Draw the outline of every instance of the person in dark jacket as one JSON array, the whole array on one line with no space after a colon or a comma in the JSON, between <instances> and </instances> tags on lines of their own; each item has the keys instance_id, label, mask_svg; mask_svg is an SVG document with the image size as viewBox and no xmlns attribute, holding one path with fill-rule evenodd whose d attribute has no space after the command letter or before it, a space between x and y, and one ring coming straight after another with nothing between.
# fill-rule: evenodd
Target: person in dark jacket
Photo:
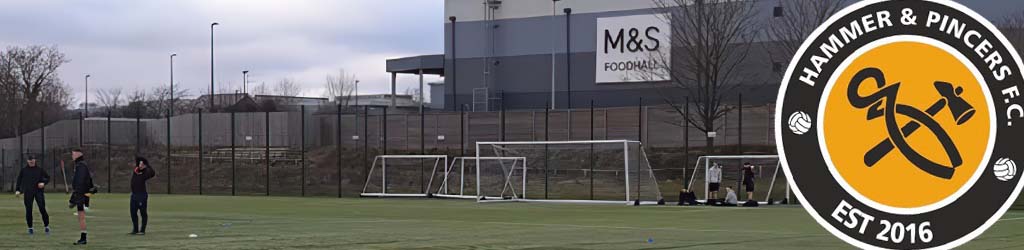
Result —
<instances>
[{"instance_id":1,"label":"person in dark jacket","mask_svg":"<svg viewBox=\"0 0 1024 250\"><path fill-rule=\"evenodd\" d=\"M145 235L148 218L147 208L148 200L148 194L146 182L155 176L155 172L149 164L148 160L142 157L137 157L135 161L136 165L133 171L130 183L131 190L130 201L130 210L133 227L131 233L133 235ZM141 229L139 226L139 215L141 218Z\"/></svg>"},{"instance_id":2,"label":"person in dark jacket","mask_svg":"<svg viewBox=\"0 0 1024 250\"><path fill-rule=\"evenodd\" d=\"M74 174L72 180L72 184L73 192L69 201L69 207L77 208L78 221L80 226L81 233L78 241L73 244L77 245L83 245L87 243L86 219L86 214L85 207L89 205L89 199L96 191L91 175L91 173L85 161L83 152L79 149L73 149L71 153L74 161Z\"/></svg>"},{"instance_id":3,"label":"person in dark jacket","mask_svg":"<svg viewBox=\"0 0 1024 250\"><path fill-rule=\"evenodd\" d=\"M50 177L46 171L37 165L37 158L33 155L28 155L27 167L21 169L17 178L16 191L16 195L24 195L24 202L26 213L26 222L28 226L28 234L34 234L33 223L33 215L32 210L33 202L37 203L44 225L46 234L50 234L49 221L49 217L46 209L44 191L45 184L48 184Z\"/></svg>"},{"instance_id":4,"label":"person in dark jacket","mask_svg":"<svg viewBox=\"0 0 1024 250\"><path fill-rule=\"evenodd\" d=\"M755 190L755 167L750 163L748 162L744 164L742 169L743 173L743 184L746 188L747 195L748 201L753 201L753 194Z\"/></svg>"}]
</instances>

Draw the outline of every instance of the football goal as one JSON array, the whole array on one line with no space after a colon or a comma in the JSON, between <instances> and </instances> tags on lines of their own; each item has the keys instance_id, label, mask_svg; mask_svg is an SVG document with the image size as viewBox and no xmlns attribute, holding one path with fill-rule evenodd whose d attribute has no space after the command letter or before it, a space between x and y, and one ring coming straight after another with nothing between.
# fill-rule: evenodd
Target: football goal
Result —
<instances>
[{"instance_id":1,"label":"football goal","mask_svg":"<svg viewBox=\"0 0 1024 250\"><path fill-rule=\"evenodd\" d=\"M641 142L636 141L620 140L599 140L597 141L533 141L511 142L476 142L476 157L468 160L476 161L475 165L481 167L479 174L499 179L495 181L481 177L478 182L479 190L486 191L481 197L485 197L495 193L507 195L509 191L516 191L512 196L518 198L504 200L536 202L605 203L630 204L663 204L663 197ZM521 172L518 165L513 168L490 167L495 161L488 163L489 157L522 159ZM502 174L487 174L493 170L501 170ZM505 186L519 188L506 190ZM510 160L495 160L499 163Z\"/></svg>"},{"instance_id":2,"label":"football goal","mask_svg":"<svg viewBox=\"0 0 1024 250\"><path fill-rule=\"evenodd\" d=\"M486 200L509 200L518 199L524 195L527 157L455 157L447 168L441 173L441 182L433 196L443 198L456 198Z\"/></svg>"},{"instance_id":3,"label":"football goal","mask_svg":"<svg viewBox=\"0 0 1024 250\"><path fill-rule=\"evenodd\" d=\"M740 203L748 200L747 193L747 186L744 182L744 172L743 167L747 164L753 166L753 199L761 204L786 204L793 201L790 197L789 185L782 169L777 155L711 155L698 157L695 168L691 174L688 189L698 195L698 200L703 202L712 197L715 186L718 188L717 199L725 199L727 194L727 187L734 190Z\"/></svg>"},{"instance_id":4,"label":"football goal","mask_svg":"<svg viewBox=\"0 0 1024 250\"><path fill-rule=\"evenodd\" d=\"M448 167L448 155L380 155L375 157L367 176L361 195L365 197L428 197L433 184L435 173L440 169Z\"/></svg>"}]
</instances>

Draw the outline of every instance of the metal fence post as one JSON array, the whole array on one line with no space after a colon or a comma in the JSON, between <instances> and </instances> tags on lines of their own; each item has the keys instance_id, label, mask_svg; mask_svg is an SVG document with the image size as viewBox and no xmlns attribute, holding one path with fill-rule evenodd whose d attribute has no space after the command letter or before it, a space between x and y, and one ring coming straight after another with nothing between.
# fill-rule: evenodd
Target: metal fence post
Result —
<instances>
[{"instance_id":1,"label":"metal fence post","mask_svg":"<svg viewBox=\"0 0 1024 250\"><path fill-rule=\"evenodd\" d=\"M549 145L544 143L544 196L546 200L549 196L549 176L548 178L549 172L549 155L548 157L549 149ZM545 109L544 126L544 140L549 142L549 123L550 107L551 103L549 103Z\"/></svg>"},{"instance_id":2,"label":"metal fence post","mask_svg":"<svg viewBox=\"0 0 1024 250\"><path fill-rule=\"evenodd\" d=\"M421 102L420 119L420 155L426 155L425 148L425 112L422 108L422 104ZM424 184L425 175L424 172L424 163L422 159L420 161L420 173L421 193L426 193L426 188Z\"/></svg>"},{"instance_id":3,"label":"metal fence post","mask_svg":"<svg viewBox=\"0 0 1024 250\"><path fill-rule=\"evenodd\" d=\"M460 106L460 156L465 156L466 154L465 143L466 143L465 132L466 114L465 110L465 106Z\"/></svg>"},{"instance_id":4,"label":"metal fence post","mask_svg":"<svg viewBox=\"0 0 1024 250\"><path fill-rule=\"evenodd\" d=\"M204 156L203 151L203 124L202 120L203 114L202 110L198 110L198 143L199 147L198 156L199 156L198 163L198 189L199 195L203 195L203 160Z\"/></svg>"},{"instance_id":5,"label":"metal fence post","mask_svg":"<svg viewBox=\"0 0 1024 250\"><path fill-rule=\"evenodd\" d=\"M270 147L271 143L270 124L270 111L265 111L265 121L264 125L265 129L265 149L266 171L266 178L265 182L266 196L270 196L271 164Z\"/></svg>"},{"instance_id":6,"label":"metal fence post","mask_svg":"<svg viewBox=\"0 0 1024 250\"><path fill-rule=\"evenodd\" d=\"M7 186L6 185L6 148L4 148L0 147L0 189Z\"/></svg>"},{"instance_id":7,"label":"metal fence post","mask_svg":"<svg viewBox=\"0 0 1024 250\"><path fill-rule=\"evenodd\" d=\"M638 103L638 139L636 140L640 142L638 147L643 147L643 128L644 108L643 99L641 96ZM636 201L633 205L639 205L640 197L640 191L641 183L642 179L640 174L640 164L642 164L640 157L635 157L637 163L635 167L636 169L636 175L635 175L637 179L636 184ZM638 156L640 152L640 148L639 148L637 150Z\"/></svg>"},{"instance_id":8,"label":"metal fence post","mask_svg":"<svg viewBox=\"0 0 1024 250\"><path fill-rule=\"evenodd\" d=\"M167 175L166 177L167 181L167 194L172 194L172 168L173 164L172 151L171 124L171 120L173 115L173 106L172 104L168 111L166 126L166 148L167 152L166 161L167 167L166 171ZM173 98L172 101L173 104Z\"/></svg>"},{"instance_id":9,"label":"metal fence post","mask_svg":"<svg viewBox=\"0 0 1024 250\"><path fill-rule=\"evenodd\" d=\"M594 152L594 144L590 144L589 152L590 166L590 172L589 170L590 177L590 199L593 200L594 198L594 169L595 165ZM595 140L595 126L594 122L595 118L595 113L594 102L591 98L590 105L590 140Z\"/></svg>"},{"instance_id":10,"label":"metal fence post","mask_svg":"<svg viewBox=\"0 0 1024 250\"><path fill-rule=\"evenodd\" d=\"M112 112L108 109L106 128L107 159L107 189L108 193L112 192L111 184L112 174L112 167L111 160L112 162L111 130L111 126L112 128L111 122Z\"/></svg>"},{"instance_id":11,"label":"metal fence post","mask_svg":"<svg viewBox=\"0 0 1024 250\"><path fill-rule=\"evenodd\" d=\"M500 110L499 116L500 122L499 129L500 127L499 141L505 141L506 139L506 111L504 103L504 100L505 96L503 90L500 95L501 95Z\"/></svg>"},{"instance_id":12,"label":"metal fence post","mask_svg":"<svg viewBox=\"0 0 1024 250\"><path fill-rule=\"evenodd\" d=\"M342 142L342 120L341 116L342 108L340 101L337 105L336 120L336 138L337 164L337 192L338 198L342 198L342 179L343 181L342 172Z\"/></svg>"},{"instance_id":13,"label":"metal fence post","mask_svg":"<svg viewBox=\"0 0 1024 250\"><path fill-rule=\"evenodd\" d=\"M18 119L18 127L17 131L19 143L18 150L18 157L19 161L17 165L20 169L25 163L24 156L25 152L24 145L24 126L23 122L24 118L23 109L19 109L18 114L19 118ZM12 184L12 189L14 189L14 184Z\"/></svg>"},{"instance_id":14,"label":"metal fence post","mask_svg":"<svg viewBox=\"0 0 1024 250\"><path fill-rule=\"evenodd\" d=\"M382 133L381 140L382 150L382 154L387 155L388 149L387 145L388 139L388 107L384 107L382 108L383 112L381 118L381 122L382 126L381 127Z\"/></svg>"},{"instance_id":15,"label":"metal fence post","mask_svg":"<svg viewBox=\"0 0 1024 250\"><path fill-rule=\"evenodd\" d=\"M742 139L743 137L743 97L742 93L738 93L738 123L737 134L738 138L737 149L738 154L743 154L743 147L742 149L743 143Z\"/></svg>"},{"instance_id":16,"label":"metal fence post","mask_svg":"<svg viewBox=\"0 0 1024 250\"><path fill-rule=\"evenodd\" d=\"M684 119L683 117L684 129L683 133L684 141L684 158L683 173L682 182L684 187L688 186L689 183L687 183L688 180L685 175L687 172L687 168L689 165L689 152L690 154L689 145L689 132L690 128L689 119L689 103L690 105L689 97L685 97L684 114Z\"/></svg>"},{"instance_id":17,"label":"metal fence post","mask_svg":"<svg viewBox=\"0 0 1024 250\"><path fill-rule=\"evenodd\" d=\"M78 148L82 148L84 144L84 118L83 113L79 112L79 132L78 136L79 142Z\"/></svg>"},{"instance_id":18,"label":"metal fence post","mask_svg":"<svg viewBox=\"0 0 1024 250\"><path fill-rule=\"evenodd\" d=\"M140 156L141 154L141 106L136 108L136 135L135 152L136 156Z\"/></svg>"},{"instance_id":19,"label":"metal fence post","mask_svg":"<svg viewBox=\"0 0 1024 250\"><path fill-rule=\"evenodd\" d=\"M230 116L230 132L231 154L231 179L232 177L231 184L231 192L232 196L236 196L236 133L235 128L236 120L236 115L235 111L231 111Z\"/></svg>"},{"instance_id":20,"label":"metal fence post","mask_svg":"<svg viewBox=\"0 0 1024 250\"><path fill-rule=\"evenodd\" d=\"M6 160L6 148L0 148L0 189L6 187L6 181L7 177L6 172L7 167Z\"/></svg>"},{"instance_id":21,"label":"metal fence post","mask_svg":"<svg viewBox=\"0 0 1024 250\"><path fill-rule=\"evenodd\" d=\"M306 131L305 122L306 106L301 104L300 109L300 146L301 156L300 163L301 173L300 182L301 196L305 196L306 183L305 181L306 173L305 164L306 166L305 153L305 141Z\"/></svg>"},{"instance_id":22,"label":"metal fence post","mask_svg":"<svg viewBox=\"0 0 1024 250\"><path fill-rule=\"evenodd\" d=\"M45 111L40 109L40 119L39 123L40 137L40 153L38 166L42 168L45 166L46 157L45 140ZM51 173L56 173L56 164L51 167Z\"/></svg>"},{"instance_id":23,"label":"metal fence post","mask_svg":"<svg viewBox=\"0 0 1024 250\"><path fill-rule=\"evenodd\" d=\"M637 125L638 133L637 141L638 141L642 142L643 136L643 98L641 97L637 105L638 111L637 116L638 114L638 121Z\"/></svg>"},{"instance_id":24,"label":"metal fence post","mask_svg":"<svg viewBox=\"0 0 1024 250\"><path fill-rule=\"evenodd\" d=\"M368 134L369 106L363 106L364 110L363 113L364 117L363 122L363 152L362 157L364 169L364 174L367 175L363 177L363 181L364 180L367 180L369 176L369 170L370 168L368 160L368 139L369 141ZM358 113L356 116L358 117ZM364 182L365 187L365 181Z\"/></svg>"}]
</instances>

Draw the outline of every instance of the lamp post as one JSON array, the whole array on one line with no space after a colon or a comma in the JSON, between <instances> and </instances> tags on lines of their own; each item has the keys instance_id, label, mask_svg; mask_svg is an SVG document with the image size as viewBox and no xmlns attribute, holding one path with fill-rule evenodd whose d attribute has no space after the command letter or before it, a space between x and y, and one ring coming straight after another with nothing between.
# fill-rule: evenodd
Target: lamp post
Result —
<instances>
[{"instance_id":1,"label":"lamp post","mask_svg":"<svg viewBox=\"0 0 1024 250\"><path fill-rule=\"evenodd\" d=\"M452 69L452 97L453 101L452 110L458 110L457 106L459 106L458 100L457 77L457 65L456 32L456 22L457 18L454 16L450 16L449 19L451 23L451 41Z\"/></svg>"},{"instance_id":2,"label":"lamp post","mask_svg":"<svg viewBox=\"0 0 1024 250\"><path fill-rule=\"evenodd\" d=\"M358 89L358 85L360 81L359 80L355 80L354 83L355 87L354 94L355 101L353 105L355 106L359 106L358 100L359 96Z\"/></svg>"},{"instance_id":3,"label":"lamp post","mask_svg":"<svg viewBox=\"0 0 1024 250\"><path fill-rule=\"evenodd\" d=\"M210 86L210 111L212 112L214 108L215 94L214 71L214 27L220 24L216 22L212 22L210 26L211 40L210 53L211 51L210 58L210 73L211 77Z\"/></svg>"},{"instance_id":4,"label":"lamp post","mask_svg":"<svg viewBox=\"0 0 1024 250\"><path fill-rule=\"evenodd\" d=\"M167 157L167 169L166 173L168 173L167 178L167 193L170 194L172 193L171 178L171 170L173 163L170 159L171 159L171 148L172 144L171 141L171 120L173 116L174 108L174 85L173 81L174 77L174 59L177 55L176 53L172 53L169 57L170 61L170 67L169 102L167 119L166 123L167 127L166 133Z\"/></svg>"},{"instance_id":5,"label":"lamp post","mask_svg":"<svg viewBox=\"0 0 1024 250\"><path fill-rule=\"evenodd\" d=\"M89 113L88 112L88 108L89 104L88 99L89 94L88 87L88 79L92 76L88 74L86 74L84 78L85 78L85 93L84 112L84 117L88 117Z\"/></svg>"},{"instance_id":6,"label":"lamp post","mask_svg":"<svg viewBox=\"0 0 1024 250\"><path fill-rule=\"evenodd\" d=\"M552 41L551 48L551 101L551 105L550 109L554 110L556 101L556 57L557 53L556 48L556 38L555 25L557 13L556 14L557 4L560 0L552 0L552 14L551 19L552 23L551 28L551 33L550 33Z\"/></svg>"},{"instance_id":7,"label":"lamp post","mask_svg":"<svg viewBox=\"0 0 1024 250\"><path fill-rule=\"evenodd\" d=\"M174 104L174 58L178 55L175 53L173 53L169 56L170 60L170 79L169 90L170 88L169 95L169 104L168 117L169 117L173 116Z\"/></svg>"},{"instance_id":8,"label":"lamp post","mask_svg":"<svg viewBox=\"0 0 1024 250\"><path fill-rule=\"evenodd\" d=\"M243 94L247 94L247 73L249 73L249 71L248 70L244 70L243 72L242 70L243 76L243 91L242 89Z\"/></svg>"},{"instance_id":9,"label":"lamp post","mask_svg":"<svg viewBox=\"0 0 1024 250\"><path fill-rule=\"evenodd\" d=\"M567 65L566 63L567 87L567 109L572 110L572 103L571 82L572 78L571 71L572 64L571 63L571 34L570 30L571 26L571 16L572 8L565 8L564 11L566 18L566 57Z\"/></svg>"}]
</instances>

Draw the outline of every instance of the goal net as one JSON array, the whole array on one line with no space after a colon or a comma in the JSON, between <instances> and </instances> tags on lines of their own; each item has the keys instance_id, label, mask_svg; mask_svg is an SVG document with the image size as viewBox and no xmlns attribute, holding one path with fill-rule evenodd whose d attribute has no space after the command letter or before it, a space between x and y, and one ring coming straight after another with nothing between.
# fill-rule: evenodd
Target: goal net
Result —
<instances>
[{"instance_id":1,"label":"goal net","mask_svg":"<svg viewBox=\"0 0 1024 250\"><path fill-rule=\"evenodd\" d=\"M504 176L513 187L519 187L516 201L572 202L579 203L603 203L658 204L663 202L662 195L646 154L641 143L637 141L619 140L605 140L601 141L536 141L514 142L476 142L476 160L478 166L485 167L486 157L519 157L525 160L522 173L500 169L512 174ZM480 178L481 191L490 188L498 190L502 184ZM480 169L482 176L499 176L495 174L486 174L486 170L499 170L498 166Z\"/></svg>"},{"instance_id":2,"label":"goal net","mask_svg":"<svg viewBox=\"0 0 1024 250\"><path fill-rule=\"evenodd\" d=\"M380 155L375 157L367 176L367 180L360 196L375 197L427 197L435 180L435 173L448 165L448 155Z\"/></svg>"},{"instance_id":3,"label":"goal net","mask_svg":"<svg viewBox=\"0 0 1024 250\"><path fill-rule=\"evenodd\" d=\"M487 200L510 200L522 198L526 175L526 157L455 157L447 168L441 173L440 184L433 196L444 198L457 198Z\"/></svg>"},{"instance_id":4,"label":"goal net","mask_svg":"<svg viewBox=\"0 0 1024 250\"><path fill-rule=\"evenodd\" d=\"M753 166L753 199L761 204L785 204L791 202L789 186L781 166L777 155L713 155L698 157L696 165L690 176L690 180L687 189L694 192L700 201L705 201L712 196L711 187L718 182L719 189L717 193L717 199L722 200L726 198L728 188L734 189L738 202L742 203L748 200L747 193L747 186L744 180L744 173L743 166L749 164Z\"/></svg>"}]
</instances>

